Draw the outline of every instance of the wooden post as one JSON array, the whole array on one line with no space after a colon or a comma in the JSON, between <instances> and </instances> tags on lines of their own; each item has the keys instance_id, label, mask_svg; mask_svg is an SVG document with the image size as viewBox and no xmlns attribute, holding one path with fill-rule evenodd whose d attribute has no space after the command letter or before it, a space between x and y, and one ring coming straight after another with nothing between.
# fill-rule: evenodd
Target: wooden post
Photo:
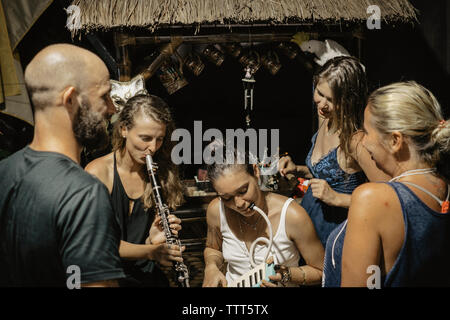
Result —
<instances>
[{"instance_id":1,"label":"wooden post","mask_svg":"<svg viewBox=\"0 0 450 320\"><path fill-rule=\"evenodd\" d=\"M116 47L116 51L119 70L119 81L125 82L131 80L131 70L132 64L129 55L129 46L135 44L135 40L134 36L131 36L127 34L121 33L114 33L114 42Z\"/></svg>"},{"instance_id":2,"label":"wooden post","mask_svg":"<svg viewBox=\"0 0 450 320\"><path fill-rule=\"evenodd\" d=\"M363 56L363 41L365 37L364 32L364 30L360 27L361 28L357 28L353 33L353 38L356 38L357 44L357 56L360 61L363 62L362 60Z\"/></svg>"}]
</instances>

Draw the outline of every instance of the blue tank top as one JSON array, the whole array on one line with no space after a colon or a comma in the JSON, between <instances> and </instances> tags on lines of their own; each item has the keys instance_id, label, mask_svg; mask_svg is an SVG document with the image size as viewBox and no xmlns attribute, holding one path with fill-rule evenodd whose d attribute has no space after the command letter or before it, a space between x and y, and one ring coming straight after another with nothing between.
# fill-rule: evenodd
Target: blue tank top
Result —
<instances>
[{"instance_id":1,"label":"blue tank top","mask_svg":"<svg viewBox=\"0 0 450 320\"><path fill-rule=\"evenodd\" d=\"M382 282L384 287L450 286L450 215L439 213L431 209L424 203L406 186L399 182L390 182L389 184L396 192L401 205L405 229L405 239L399 254L393 266ZM341 285L341 268L342 252L346 228L346 222L344 222L330 234L325 251L323 286L328 287Z\"/></svg>"},{"instance_id":2,"label":"blue tank top","mask_svg":"<svg viewBox=\"0 0 450 320\"><path fill-rule=\"evenodd\" d=\"M306 159L306 164L312 175L316 178L326 180L329 185L337 192L342 193L351 194L357 186L366 181L366 177L363 171L361 171L351 174L349 174L342 170L338 164L337 155L338 148L334 148L327 154L320 158L318 162L313 165L311 161L311 157L314 149L318 132L316 132L311 139L312 145Z\"/></svg>"},{"instance_id":3,"label":"blue tank top","mask_svg":"<svg viewBox=\"0 0 450 320\"><path fill-rule=\"evenodd\" d=\"M351 174L344 172L340 167L337 158L338 147L333 149L319 160L316 164L312 165L311 160L311 156L316 142L317 132L312 136L312 146L306 158L306 164L314 178L325 179L332 189L339 193L351 194L356 187L367 181L365 174L361 171ZM330 233L341 223L347 219L348 208L330 206L313 196L310 187L302 200L301 204L310 216L320 240L324 246Z\"/></svg>"}]
</instances>

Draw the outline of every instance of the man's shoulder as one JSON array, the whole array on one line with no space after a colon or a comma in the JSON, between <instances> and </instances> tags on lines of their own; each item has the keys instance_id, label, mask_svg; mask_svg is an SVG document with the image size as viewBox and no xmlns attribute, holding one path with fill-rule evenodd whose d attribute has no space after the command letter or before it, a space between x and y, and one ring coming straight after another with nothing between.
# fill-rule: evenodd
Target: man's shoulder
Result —
<instances>
[{"instance_id":1,"label":"man's shoulder","mask_svg":"<svg viewBox=\"0 0 450 320\"><path fill-rule=\"evenodd\" d=\"M53 179L54 179L55 183L61 182L70 185L73 190L80 189L91 185L100 184L102 183L97 179L85 171L83 169L80 165L69 158L61 154L50 154L50 155L41 159L36 162L36 167L33 171L35 177L37 178L41 175L47 175Z\"/></svg>"},{"instance_id":2,"label":"man's shoulder","mask_svg":"<svg viewBox=\"0 0 450 320\"><path fill-rule=\"evenodd\" d=\"M0 168L3 168L18 161L19 159L23 158L24 150L25 152L26 148L24 148L20 150L11 154L5 158L1 160L0 161Z\"/></svg>"},{"instance_id":3,"label":"man's shoulder","mask_svg":"<svg viewBox=\"0 0 450 320\"><path fill-rule=\"evenodd\" d=\"M0 182L9 183L17 176L19 172L24 170L24 166L25 152L27 148L26 147L10 155L6 158L0 161L0 178L1 176Z\"/></svg>"},{"instance_id":4,"label":"man's shoulder","mask_svg":"<svg viewBox=\"0 0 450 320\"><path fill-rule=\"evenodd\" d=\"M55 172L54 179L55 183L64 185L63 189L68 189L71 191L68 193L74 193L79 192L83 190L86 192L92 192L92 190L99 190L104 189L106 195L108 194L107 190L104 184L95 176L85 171L82 167L68 159L61 159L58 165L64 170L58 170L58 172Z\"/></svg>"},{"instance_id":5,"label":"man's shoulder","mask_svg":"<svg viewBox=\"0 0 450 320\"><path fill-rule=\"evenodd\" d=\"M54 152L46 152L36 151L26 147L0 162L0 175L3 175L6 179L5 183L16 185L20 183L24 186L36 188L40 185L48 192L52 191L58 193L71 189L72 193L90 186L103 185L99 180L83 170L81 166L66 156L62 154Z\"/></svg>"}]
</instances>

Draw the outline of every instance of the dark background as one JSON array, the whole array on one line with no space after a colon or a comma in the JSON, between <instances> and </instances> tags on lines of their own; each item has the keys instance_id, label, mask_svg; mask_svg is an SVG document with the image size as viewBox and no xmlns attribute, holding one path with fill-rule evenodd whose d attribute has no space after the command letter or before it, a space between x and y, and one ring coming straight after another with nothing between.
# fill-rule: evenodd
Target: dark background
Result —
<instances>
[{"instance_id":1,"label":"dark background","mask_svg":"<svg viewBox=\"0 0 450 320\"><path fill-rule=\"evenodd\" d=\"M419 23L388 25L382 22L380 30L366 30L364 39L361 44L361 59L366 68L371 90L395 81L414 80L431 90L439 100L444 110L446 119L449 115L450 89L449 75L450 71L450 2L445 0L410 0L419 11L418 16ZM252 127L256 129L260 128L280 130L280 147L282 152L289 152L297 164L303 163L311 145L310 140L315 128L315 114L312 104L312 75L299 60L291 60L280 54L282 68L274 77L262 67L255 75L256 83L254 94L254 112L252 118ZM226 56L224 63L219 68L208 61L202 75L195 77L186 70L185 74L190 84L170 96L155 75L147 83L147 91L163 98L172 108L177 126L191 131L195 120L202 120L203 131L209 128L219 128L224 134L226 129L245 128L243 88L241 80L244 74L241 65L232 56ZM70 34L65 28L66 14L63 8L68 6L70 1L59 0L53 3L24 38L19 47L19 51L24 68L39 50L52 43L66 42L81 46L96 52L85 36L71 38ZM21 148L32 140L32 129L15 124L16 130L16 140L7 147L12 150ZM136 68L145 64L145 57L156 49L151 46L132 50L131 55L132 61ZM355 39L334 38L353 55L358 56L358 45ZM98 33L100 37L115 58L111 33ZM186 178L192 178L197 166L184 166L182 171ZM12 124L13 119L7 119L7 124ZM303 31L299 27L294 31Z\"/></svg>"}]
</instances>

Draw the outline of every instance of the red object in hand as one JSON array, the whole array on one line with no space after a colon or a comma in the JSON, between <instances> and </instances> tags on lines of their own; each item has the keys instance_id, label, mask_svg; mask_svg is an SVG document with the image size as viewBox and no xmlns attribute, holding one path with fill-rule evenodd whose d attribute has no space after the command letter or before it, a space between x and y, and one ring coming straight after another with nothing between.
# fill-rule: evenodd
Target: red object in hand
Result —
<instances>
[{"instance_id":1,"label":"red object in hand","mask_svg":"<svg viewBox=\"0 0 450 320\"><path fill-rule=\"evenodd\" d=\"M293 198L303 197L307 191L309 184L310 181L307 179L302 178L298 178L298 184L296 185L294 193Z\"/></svg>"},{"instance_id":2,"label":"red object in hand","mask_svg":"<svg viewBox=\"0 0 450 320\"><path fill-rule=\"evenodd\" d=\"M441 213L448 213L449 209L449 201L447 200L448 201L444 201L441 208Z\"/></svg>"},{"instance_id":3,"label":"red object in hand","mask_svg":"<svg viewBox=\"0 0 450 320\"><path fill-rule=\"evenodd\" d=\"M302 178L298 178L299 184L297 186L301 191L302 189L302 192L306 193L307 190L309 186L309 180L307 179Z\"/></svg>"}]
</instances>

